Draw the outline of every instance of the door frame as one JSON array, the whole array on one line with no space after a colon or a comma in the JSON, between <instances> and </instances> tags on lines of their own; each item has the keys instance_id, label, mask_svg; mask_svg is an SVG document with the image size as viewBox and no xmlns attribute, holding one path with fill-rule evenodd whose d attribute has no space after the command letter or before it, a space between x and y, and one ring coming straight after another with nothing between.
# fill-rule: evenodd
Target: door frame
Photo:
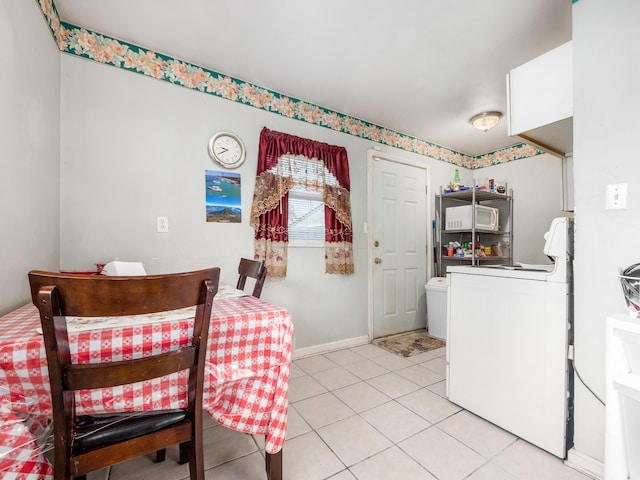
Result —
<instances>
[{"instance_id":1,"label":"door frame","mask_svg":"<svg viewBox=\"0 0 640 480\"><path fill-rule=\"evenodd\" d=\"M430 172L430 166L427 162L423 163L414 159L398 156L380 151L378 146L367 150L367 267L368 291L368 337L370 342L373 338L374 305L373 296L373 278L374 274L373 265L374 252L371 237L373 221L373 162L374 158L384 161L398 163L414 167L420 168L425 170L425 185L426 233L426 280L432 277L433 273L432 269L433 265L433 245L431 232L433 216L432 208Z\"/></svg>"}]
</instances>

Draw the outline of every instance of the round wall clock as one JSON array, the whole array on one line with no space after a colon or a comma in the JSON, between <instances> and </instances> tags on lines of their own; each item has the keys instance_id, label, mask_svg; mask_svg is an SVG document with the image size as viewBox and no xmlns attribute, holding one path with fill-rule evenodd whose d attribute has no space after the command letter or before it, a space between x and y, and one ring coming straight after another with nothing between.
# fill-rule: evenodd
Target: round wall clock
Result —
<instances>
[{"instance_id":1,"label":"round wall clock","mask_svg":"<svg viewBox=\"0 0 640 480\"><path fill-rule=\"evenodd\" d=\"M245 147L242 141L237 135L227 132L218 132L210 140L208 146L208 150L210 157L225 168L234 168L238 167L244 162L246 155Z\"/></svg>"}]
</instances>

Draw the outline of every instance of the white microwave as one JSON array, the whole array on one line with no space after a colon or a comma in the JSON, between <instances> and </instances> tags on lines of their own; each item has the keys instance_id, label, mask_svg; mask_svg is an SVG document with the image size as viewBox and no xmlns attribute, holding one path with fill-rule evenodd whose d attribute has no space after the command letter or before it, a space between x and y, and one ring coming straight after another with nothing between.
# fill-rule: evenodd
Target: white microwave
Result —
<instances>
[{"instance_id":1,"label":"white microwave","mask_svg":"<svg viewBox=\"0 0 640 480\"><path fill-rule=\"evenodd\" d=\"M445 225L445 230L471 230L475 217L475 229L487 231L499 231L499 209L477 204L475 205L466 205L446 208ZM475 208L475 216L472 209Z\"/></svg>"}]
</instances>

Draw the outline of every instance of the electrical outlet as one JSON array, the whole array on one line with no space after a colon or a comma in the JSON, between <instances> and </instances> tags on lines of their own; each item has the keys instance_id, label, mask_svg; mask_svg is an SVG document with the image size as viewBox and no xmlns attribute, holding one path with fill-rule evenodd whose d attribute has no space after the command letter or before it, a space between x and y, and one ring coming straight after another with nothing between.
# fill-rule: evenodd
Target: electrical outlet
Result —
<instances>
[{"instance_id":1,"label":"electrical outlet","mask_svg":"<svg viewBox=\"0 0 640 480\"><path fill-rule=\"evenodd\" d=\"M606 192L605 209L627 209L627 183L622 184L612 184L606 186Z\"/></svg>"},{"instance_id":2,"label":"electrical outlet","mask_svg":"<svg viewBox=\"0 0 640 480\"><path fill-rule=\"evenodd\" d=\"M164 216L157 216L157 232L160 233L169 233L168 217Z\"/></svg>"}]
</instances>

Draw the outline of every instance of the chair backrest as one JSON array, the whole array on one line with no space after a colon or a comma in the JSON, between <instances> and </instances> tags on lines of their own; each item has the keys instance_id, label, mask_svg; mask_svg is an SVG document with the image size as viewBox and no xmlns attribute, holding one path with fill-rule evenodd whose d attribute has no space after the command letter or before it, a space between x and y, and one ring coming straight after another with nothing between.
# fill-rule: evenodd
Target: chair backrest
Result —
<instances>
[{"instance_id":1,"label":"chair backrest","mask_svg":"<svg viewBox=\"0 0 640 480\"><path fill-rule=\"evenodd\" d=\"M188 414L191 419L198 415L196 425L201 423L203 382L207 340L213 299L217 292L220 272L218 267L193 272L148 276L116 277L100 275L80 275L33 271L28 274L33 302L39 309L49 371L56 441L55 449L65 449L68 456L72 456L73 432L75 420L74 391L110 387L143 381L189 369ZM101 363L72 364L65 316L91 317L137 315L173 310L196 306L193 333L190 345L164 353L130 360ZM58 438L65 439L58 446Z\"/></svg>"},{"instance_id":2,"label":"chair backrest","mask_svg":"<svg viewBox=\"0 0 640 480\"><path fill-rule=\"evenodd\" d=\"M242 258L241 257L238 269L239 278L236 287L237 289L244 290L247 278L251 278L255 279L254 290L253 288L252 296L259 298L266 278L267 270L263 261L253 260Z\"/></svg>"}]
</instances>

